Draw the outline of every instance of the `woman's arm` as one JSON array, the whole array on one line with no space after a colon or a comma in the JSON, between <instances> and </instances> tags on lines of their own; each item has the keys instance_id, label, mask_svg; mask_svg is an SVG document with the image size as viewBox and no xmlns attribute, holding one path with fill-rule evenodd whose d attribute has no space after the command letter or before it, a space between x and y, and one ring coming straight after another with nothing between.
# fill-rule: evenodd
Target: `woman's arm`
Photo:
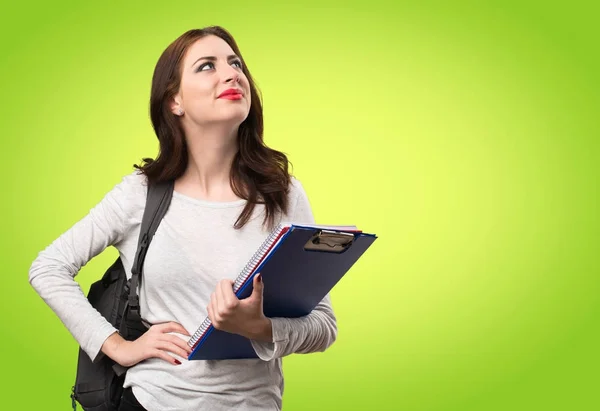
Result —
<instances>
[{"instance_id":1,"label":"woman's arm","mask_svg":"<svg viewBox=\"0 0 600 411\"><path fill-rule=\"evenodd\" d=\"M299 318L271 318L273 342L265 342L252 340L253 347L260 358L266 361L296 353L311 353L324 351L335 342L337 335L337 326L329 296L326 296L313 310L310 314Z\"/></svg>"},{"instance_id":2,"label":"woman's arm","mask_svg":"<svg viewBox=\"0 0 600 411\"><path fill-rule=\"evenodd\" d=\"M104 341L117 330L96 310L90 304L79 285L74 278L84 265L110 245L114 245L121 241L129 222L129 216L132 202L140 191L139 184L141 176L130 174L117 185L84 217L37 255L29 270L29 282L49 307L53 310L90 358L94 360L99 353Z\"/></svg>"}]
</instances>

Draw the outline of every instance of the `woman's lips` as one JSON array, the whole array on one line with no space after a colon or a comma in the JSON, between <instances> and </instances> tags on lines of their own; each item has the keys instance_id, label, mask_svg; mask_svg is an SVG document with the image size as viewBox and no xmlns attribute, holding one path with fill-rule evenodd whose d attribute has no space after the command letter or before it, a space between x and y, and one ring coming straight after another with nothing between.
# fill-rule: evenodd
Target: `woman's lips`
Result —
<instances>
[{"instance_id":1,"label":"woman's lips","mask_svg":"<svg viewBox=\"0 0 600 411\"><path fill-rule=\"evenodd\" d=\"M242 98L242 94L227 94L220 97L219 98L223 99L234 100L238 100Z\"/></svg>"}]
</instances>

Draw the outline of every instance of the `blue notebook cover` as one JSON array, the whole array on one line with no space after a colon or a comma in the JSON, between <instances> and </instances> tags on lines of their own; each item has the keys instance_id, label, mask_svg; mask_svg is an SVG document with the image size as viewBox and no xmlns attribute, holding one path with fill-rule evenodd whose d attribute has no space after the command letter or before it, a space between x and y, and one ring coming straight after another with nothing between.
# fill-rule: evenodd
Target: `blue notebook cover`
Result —
<instances>
[{"instance_id":1,"label":"blue notebook cover","mask_svg":"<svg viewBox=\"0 0 600 411\"><path fill-rule=\"evenodd\" d=\"M254 274L260 273L264 284L263 307L265 316L294 318L308 315L341 279L377 238L375 235L360 232L324 229L319 226L292 225L280 225L264 243L236 280L233 290L240 300L246 298L252 294ZM215 329L207 317L188 343L194 349L187 359L194 360L237 359L258 358L249 340L242 336Z\"/></svg>"}]
</instances>

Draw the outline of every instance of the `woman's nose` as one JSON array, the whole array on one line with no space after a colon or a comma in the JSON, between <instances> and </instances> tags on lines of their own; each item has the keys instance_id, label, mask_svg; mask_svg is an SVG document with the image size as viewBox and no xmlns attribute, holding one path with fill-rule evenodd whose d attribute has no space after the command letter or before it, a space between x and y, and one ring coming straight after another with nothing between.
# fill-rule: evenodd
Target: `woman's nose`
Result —
<instances>
[{"instance_id":1,"label":"woman's nose","mask_svg":"<svg viewBox=\"0 0 600 411\"><path fill-rule=\"evenodd\" d=\"M239 73L235 73L231 75L226 79L227 84L232 82L236 83L240 81Z\"/></svg>"},{"instance_id":2,"label":"woman's nose","mask_svg":"<svg viewBox=\"0 0 600 411\"><path fill-rule=\"evenodd\" d=\"M237 70L233 69L232 70L227 72L225 82L228 83L234 82L235 83L240 81L240 74Z\"/></svg>"}]
</instances>

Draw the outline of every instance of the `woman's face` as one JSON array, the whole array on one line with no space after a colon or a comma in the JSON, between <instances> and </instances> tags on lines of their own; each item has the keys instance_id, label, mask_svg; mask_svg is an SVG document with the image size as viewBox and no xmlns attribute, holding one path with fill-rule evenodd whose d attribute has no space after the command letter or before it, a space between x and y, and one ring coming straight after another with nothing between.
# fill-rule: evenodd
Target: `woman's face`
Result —
<instances>
[{"instance_id":1,"label":"woman's face","mask_svg":"<svg viewBox=\"0 0 600 411\"><path fill-rule=\"evenodd\" d=\"M214 35L210 35L197 40L187 51L182 62L181 73L181 82L179 91L174 98L174 102L171 107L173 113L178 115L181 108L184 112L182 121L202 126L208 126L221 122L228 122L240 124L247 118L250 108L251 100L249 83L241 68L242 62L234 53L231 47L222 39ZM232 89L236 90L235 94L222 94Z\"/></svg>"}]
</instances>

